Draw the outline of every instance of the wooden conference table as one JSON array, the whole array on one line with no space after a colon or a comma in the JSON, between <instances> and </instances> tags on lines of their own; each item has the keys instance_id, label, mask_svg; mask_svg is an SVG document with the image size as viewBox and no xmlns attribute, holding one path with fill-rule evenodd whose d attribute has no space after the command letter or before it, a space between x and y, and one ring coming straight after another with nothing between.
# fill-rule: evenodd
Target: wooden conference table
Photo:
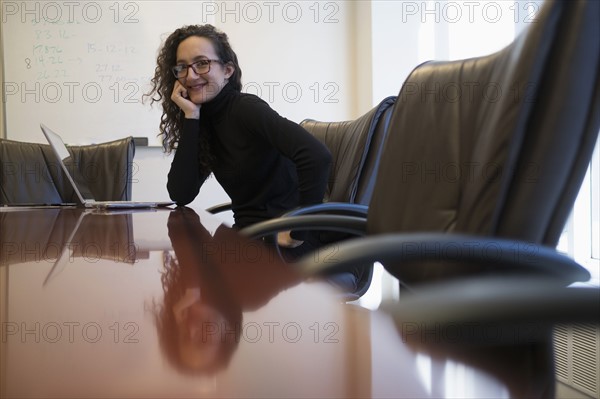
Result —
<instances>
[{"instance_id":1,"label":"wooden conference table","mask_svg":"<svg viewBox=\"0 0 600 399\"><path fill-rule=\"evenodd\" d=\"M260 243L245 240L210 214L188 208L98 213L77 209L0 209L0 246L1 396L6 398L161 397L292 397L296 398L355 397L545 397L554 388L550 349L545 347L534 357L524 348L451 347L428 348L426 340L415 346L402 339L394 323L383 313L340 302L338 294L323 281L304 281Z\"/></svg>"}]
</instances>

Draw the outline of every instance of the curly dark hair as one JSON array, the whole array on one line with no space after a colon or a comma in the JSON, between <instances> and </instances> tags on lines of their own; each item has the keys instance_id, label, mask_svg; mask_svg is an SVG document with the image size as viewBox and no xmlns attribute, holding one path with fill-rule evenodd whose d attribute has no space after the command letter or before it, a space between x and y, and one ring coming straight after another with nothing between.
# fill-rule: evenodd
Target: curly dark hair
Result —
<instances>
[{"instance_id":1,"label":"curly dark hair","mask_svg":"<svg viewBox=\"0 0 600 399\"><path fill-rule=\"evenodd\" d=\"M181 42L191 36L203 37L211 41L219 58L223 63L233 65L234 71L228 84L237 91L241 91L242 87L241 79L242 73L237 57L231 46L227 35L210 24L203 25L190 25L181 27L169 35L160 49L157 58L157 64L152 80L152 89L144 96L150 98L151 104L161 101L163 110L159 128L164 150L168 153L175 149L179 140L182 127L182 113L179 107L170 99L176 80L171 70L176 63L177 49ZM209 141L206 136L201 136L200 149L200 164L203 171L210 172L211 155Z\"/></svg>"}]
</instances>

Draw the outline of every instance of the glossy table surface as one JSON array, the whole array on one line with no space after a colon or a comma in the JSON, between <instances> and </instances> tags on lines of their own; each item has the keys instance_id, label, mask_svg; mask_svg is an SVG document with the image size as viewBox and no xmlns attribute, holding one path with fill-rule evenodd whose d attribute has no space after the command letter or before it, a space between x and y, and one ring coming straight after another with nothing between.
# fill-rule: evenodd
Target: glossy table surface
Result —
<instances>
[{"instance_id":1,"label":"glossy table surface","mask_svg":"<svg viewBox=\"0 0 600 399\"><path fill-rule=\"evenodd\" d=\"M339 294L322 280L304 281L260 242L245 240L210 214L187 208L97 213L80 209L0 209L0 237L1 395L6 398L135 397L292 397L296 398L353 397L543 397L552 391L553 377L548 346L505 348L429 345L432 338L443 331L432 331L415 345L406 341L386 314L339 301Z\"/></svg>"}]
</instances>

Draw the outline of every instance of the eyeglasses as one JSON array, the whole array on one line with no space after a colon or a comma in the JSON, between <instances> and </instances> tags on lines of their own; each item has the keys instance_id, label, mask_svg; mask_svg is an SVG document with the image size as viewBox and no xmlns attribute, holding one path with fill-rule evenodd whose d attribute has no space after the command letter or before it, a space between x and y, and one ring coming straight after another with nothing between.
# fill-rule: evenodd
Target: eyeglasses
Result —
<instances>
[{"instance_id":1,"label":"eyeglasses","mask_svg":"<svg viewBox=\"0 0 600 399\"><path fill-rule=\"evenodd\" d=\"M187 76L190 66L197 75L207 74L210 70L211 62L222 63L220 60L208 59L203 59L190 64L182 64L172 67L172 71L174 75L177 79L185 78Z\"/></svg>"}]
</instances>

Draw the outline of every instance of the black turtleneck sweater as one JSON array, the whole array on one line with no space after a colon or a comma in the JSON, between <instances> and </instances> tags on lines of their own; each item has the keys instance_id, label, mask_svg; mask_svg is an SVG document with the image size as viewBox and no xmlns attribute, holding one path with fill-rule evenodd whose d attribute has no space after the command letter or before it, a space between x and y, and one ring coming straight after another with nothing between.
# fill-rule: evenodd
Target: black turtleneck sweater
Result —
<instances>
[{"instance_id":1,"label":"black turtleneck sweater","mask_svg":"<svg viewBox=\"0 0 600 399\"><path fill-rule=\"evenodd\" d=\"M185 119L168 177L167 189L172 200L179 205L185 205L194 200L208 175L200 174L199 157L199 134L208 134L214 161L212 172L231 199L236 227L244 227L254 223L276 217L293 208L322 202L326 187L331 161L331 155L325 146L299 125L279 115L265 102L256 96L239 92L227 84L213 100L202 105L199 120Z\"/></svg>"}]
</instances>

